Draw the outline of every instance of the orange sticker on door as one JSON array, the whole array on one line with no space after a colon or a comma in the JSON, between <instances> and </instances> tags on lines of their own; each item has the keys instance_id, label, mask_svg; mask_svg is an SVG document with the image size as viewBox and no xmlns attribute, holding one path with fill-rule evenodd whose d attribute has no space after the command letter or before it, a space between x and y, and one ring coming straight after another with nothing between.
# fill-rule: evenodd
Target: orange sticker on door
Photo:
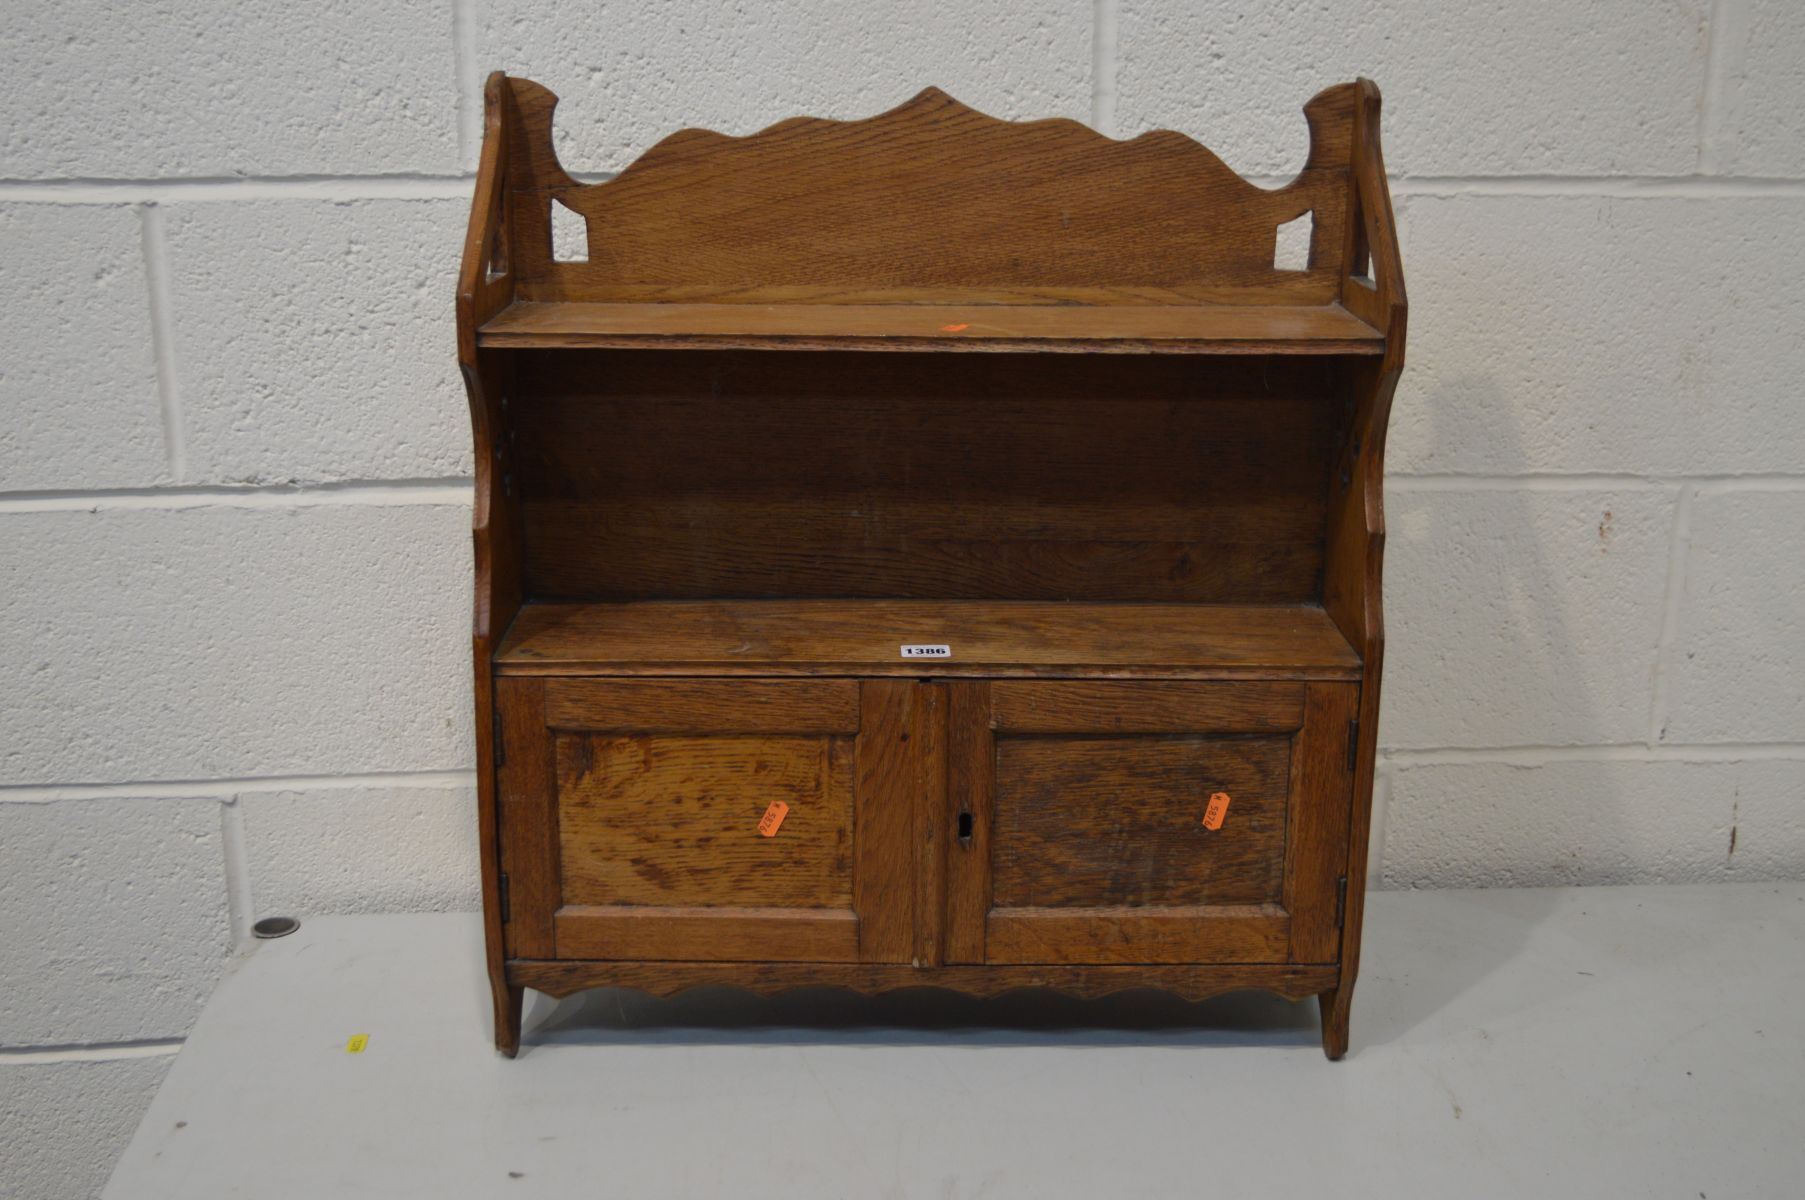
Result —
<instances>
[{"instance_id":1,"label":"orange sticker on door","mask_svg":"<svg viewBox=\"0 0 1805 1200\"><path fill-rule=\"evenodd\" d=\"M1220 828L1225 818L1230 801L1229 794L1221 792L1211 793L1202 818L1202 825L1207 830L1214 831Z\"/></svg>"},{"instance_id":2,"label":"orange sticker on door","mask_svg":"<svg viewBox=\"0 0 1805 1200\"><path fill-rule=\"evenodd\" d=\"M771 837L777 833L789 810L789 806L784 801L773 801L761 818L757 826L759 834L765 837Z\"/></svg>"}]
</instances>

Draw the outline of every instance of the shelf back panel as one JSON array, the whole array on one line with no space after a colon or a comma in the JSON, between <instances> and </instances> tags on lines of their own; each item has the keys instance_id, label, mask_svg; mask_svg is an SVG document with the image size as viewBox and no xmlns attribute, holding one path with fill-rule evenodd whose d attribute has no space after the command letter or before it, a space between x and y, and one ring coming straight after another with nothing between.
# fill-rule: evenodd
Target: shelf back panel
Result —
<instances>
[{"instance_id":1,"label":"shelf back panel","mask_svg":"<svg viewBox=\"0 0 1805 1200\"><path fill-rule=\"evenodd\" d=\"M1319 600L1327 490L1344 414L1338 361L1266 357L1202 361L1164 357L517 350L514 452L523 503L526 593L539 600L767 598L1003 599L1298 604Z\"/></svg>"},{"instance_id":2,"label":"shelf back panel","mask_svg":"<svg viewBox=\"0 0 1805 1200\"><path fill-rule=\"evenodd\" d=\"M1014 123L987 116L932 88L880 115L851 122L798 116L743 137L685 128L659 141L612 180L583 185L564 172L553 147L554 93L525 79L507 79L500 94L510 147L505 203L516 298L541 301L797 303L1175 303L1324 304L1336 297L1353 247L1351 163L1360 93L1357 83L1328 88L1304 105L1311 150L1297 179L1271 191L1250 183L1189 136L1165 129L1118 141L1067 118ZM580 219L583 261L563 261L554 251L553 210ZM1278 230L1310 214L1306 261L1278 266Z\"/></svg>"}]
</instances>

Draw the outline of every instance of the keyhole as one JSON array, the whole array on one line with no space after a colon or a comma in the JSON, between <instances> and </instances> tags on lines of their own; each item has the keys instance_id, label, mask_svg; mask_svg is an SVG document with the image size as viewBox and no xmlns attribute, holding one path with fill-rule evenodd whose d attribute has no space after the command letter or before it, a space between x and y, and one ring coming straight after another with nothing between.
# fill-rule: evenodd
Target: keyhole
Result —
<instances>
[{"instance_id":1,"label":"keyhole","mask_svg":"<svg viewBox=\"0 0 1805 1200\"><path fill-rule=\"evenodd\" d=\"M969 845L972 837L973 827L973 815L969 812L960 812L958 816L958 838L960 842Z\"/></svg>"}]
</instances>

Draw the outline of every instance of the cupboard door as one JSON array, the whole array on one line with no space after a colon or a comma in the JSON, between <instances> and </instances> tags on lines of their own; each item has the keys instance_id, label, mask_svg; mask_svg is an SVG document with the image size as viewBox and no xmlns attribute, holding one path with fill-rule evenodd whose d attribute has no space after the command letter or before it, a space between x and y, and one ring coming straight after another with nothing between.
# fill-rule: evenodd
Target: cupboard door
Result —
<instances>
[{"instance_id":1,"label":"cupboard door","mask_svg":"<svg viewBox=\"0 0 1805 1200\"><path fill-rule=\"evenodd\" d=\"M907 820L915 782L906 771L880 767L908 754L909 693L847 681L506 679L497 680L502 717L501 838L510 905L506 931L510 957L604 960L777 961L908 961L912 919L908 829L885 817L900 804Z\"/></svg>"},{"instance_id":2,"label":"cupboard door","mask_svg":"<svg viewBox=\"0 0 1805 1200\"><path fill-rule=\"evenodd\" d=\"M1013 681L949 683L949 823L956 832L947 855L946 960L961 963L1324 963L1336 961L1352 780L1346 757L1358 685L1292 682L1213 683ZM1203 822L1212 795L1228 797L1220 824L1212 830Z\"/></svg>"}]
</instances>

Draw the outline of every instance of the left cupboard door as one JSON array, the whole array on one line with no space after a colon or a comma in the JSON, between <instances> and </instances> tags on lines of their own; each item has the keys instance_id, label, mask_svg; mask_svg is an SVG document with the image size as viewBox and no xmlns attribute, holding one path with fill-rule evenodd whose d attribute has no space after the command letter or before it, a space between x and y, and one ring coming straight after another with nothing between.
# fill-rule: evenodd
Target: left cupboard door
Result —
<instances>
[{"instance_id":1,"label":"left cupboard door","mask_svg":"<svg viewBox=\"0 0 1805 1200\"><path fill-rule=\"evenodd\" d=\"M890 681L505 678L497 679L500 840L507 901L506 939L509 958L652 961L908 962L912 932L909 839L915 798L907 765L922 698Z\"/></svg>"}]
</instances>

